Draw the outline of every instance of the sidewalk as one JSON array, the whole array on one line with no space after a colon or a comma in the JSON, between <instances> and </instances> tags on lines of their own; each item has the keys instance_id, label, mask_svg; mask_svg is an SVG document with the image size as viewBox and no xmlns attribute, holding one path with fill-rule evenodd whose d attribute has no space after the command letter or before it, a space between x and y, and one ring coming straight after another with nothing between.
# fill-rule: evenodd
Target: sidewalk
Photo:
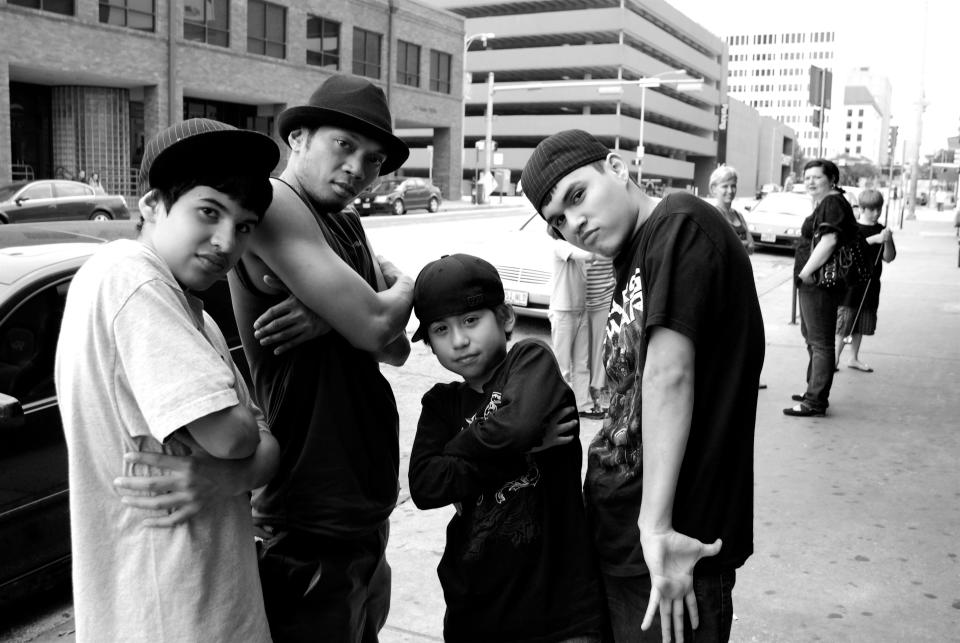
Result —
<instances>
[{"instance_id":1,"label":"sidewalk","mask_svg":"<svg viewBox=\"0 0 960 643\"><path fill-rule=\"evenodd\" d=\"M884 268L877 335L864 339L861 355L876 371L868 375L842 367L835 380L829 414L826 418L792 418L782 415L792 393L802 392L807 356L798 325L789 325L791 286L789 277L760 298L768 337L763 380L770 388L759 391L756 442L755 554L738 573L732 641L954 641L960 628L960 549L956 542L960 516L960 478L955 467L960 455L960 394L960 278L952 213L922 209L894 235L899 258ZM401 475L401 503L393 515L389 557L393 570L393 608L380 640L388 642L442 641L443 600L436 573L451 510L418 511L407 498L405 470ZM387 372L395 387L425 389L443 373L432 370L436 360L414 359L415 368ZM401 402L401 427L415 426L420 404L414 399ZM594 420L581 426L585 445L600 426Z\"/></svg>"}]
</instances>

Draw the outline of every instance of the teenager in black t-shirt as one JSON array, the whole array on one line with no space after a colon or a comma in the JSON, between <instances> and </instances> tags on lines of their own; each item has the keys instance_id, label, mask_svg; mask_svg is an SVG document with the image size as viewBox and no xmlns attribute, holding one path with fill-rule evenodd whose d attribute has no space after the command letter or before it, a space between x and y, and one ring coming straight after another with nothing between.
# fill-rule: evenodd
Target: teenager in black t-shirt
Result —
<instances>
[{"instance_id":1,"label":"teenager in black t-shirt","mask_svg":"<svg viewBox=\"0 0 960 643\"><path fill-rule=\"evenodd\" d=\"M442 365L464 381L437 385L425 394L409 467L411 497L421 510L455 504L457 512L448 525L446 546L438 570L447 608L444 623L444 640L464 642L600 642L602 615L597 567L586 524L580 485L581 449L577 437L576 401L549 348L536 340L523 340L507 351L507 339L515 321L496 269L482 259L458 253L427 264L416 281L413 306L421 325L413 337L426 341ZM571 429L564 438L551 438L552 448L544 448L545 426L567 414L573 419L561 426Z\"/></svg>"},{"instance_id":2,"label":"teenager in black t-shirt","mask_svg":"<svg viewBox=\"0 0 960 643\"><path fill-rule=\"evenodd\" d=\"M526 196L549 224L574 245L614 259L618 280L608 324L605 362L612 395L609 413L589 450L585 493L600 560L612 634L615 641L637 641L659 608L662 640L669 641L676 635L706 640L728 640L732 621L731 591L737 569L753 551L753 444L758 382L764 354L763 325L750 262L732 228L704 201L683 192L659 201L644 194L630 178L626 162L585 131L568 130L549 137L538 146L521 175Z\"/></svg>"}]
</instances>

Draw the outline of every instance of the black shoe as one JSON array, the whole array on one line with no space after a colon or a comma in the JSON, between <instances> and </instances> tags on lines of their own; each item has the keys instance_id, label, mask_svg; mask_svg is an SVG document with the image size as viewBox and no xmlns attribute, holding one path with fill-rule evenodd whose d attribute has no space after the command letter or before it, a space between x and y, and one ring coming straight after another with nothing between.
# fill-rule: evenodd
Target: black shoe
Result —
<instances>
[{"instance_id":1,"label":"black shoe","mask_svg":"<svg viewBox=\"0 0 960 643\"><path fill-rule=\"evenodd\" d=\"M804 395L800 394L794 394L790 396L793 401L802 402L804 399Z\"/></svg>"},{"instance_id":2,"label":"black shoe","mask_svg":"<svg viewBox=\"0 0 960 643\"><path fill-rule=\"evenodd\" d=\"M784 415L796 417L821 417L825 416L825 411L813 409L805 404L799 404L795 406L783 409Z\"/></svg>"}]
</instances>

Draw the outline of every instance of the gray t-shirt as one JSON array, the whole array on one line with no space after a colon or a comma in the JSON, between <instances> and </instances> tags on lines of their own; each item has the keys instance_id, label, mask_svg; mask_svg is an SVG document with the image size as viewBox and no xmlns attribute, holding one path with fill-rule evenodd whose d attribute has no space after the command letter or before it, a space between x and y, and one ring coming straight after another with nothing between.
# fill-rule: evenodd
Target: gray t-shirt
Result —
<instances>
[{"instance_id":1,"label":"gray t-shirt","mask_svg":"<svg viewBox=\"0 0 960 643\"><path fill-rule=\"evenodd\" d=\"M145 528L141 521L153 512L126 507L111 483L118 476L157 474L145 467L132 467L123 462L124 452L147 451L183 455L191 451L174 433L198 418L240 403L250 406L260 418L220 332L197 298L183 292L162 260L153 251L138 241L120 240L102 246L75 275L68 294L57 352L55 378L68 449L74 598L77 641L270 641L255 555L248 493L207 507L187 523L173 528Z\"/></svg>"}]
</instances>

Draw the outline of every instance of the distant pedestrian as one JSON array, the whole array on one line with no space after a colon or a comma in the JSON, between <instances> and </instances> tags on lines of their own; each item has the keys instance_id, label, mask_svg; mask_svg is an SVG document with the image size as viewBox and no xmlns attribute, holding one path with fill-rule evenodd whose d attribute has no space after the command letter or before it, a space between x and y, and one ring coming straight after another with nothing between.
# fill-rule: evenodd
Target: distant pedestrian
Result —
<instances>
[{"instance_id":1,"label":"distant pedestrian","mask_svg":"<svg viewBox=\"0 0 960 643\"><path fill-rule=\"evenodd\" d=\"M101 195L106 193L102 185L100 180L100 176L98 172L93 172L88 180L88 184L94 189L96 193Z\"/></svg>"},{"instance_id":2,"label":"distant pedestrian","mask_svg":"<svg viewBox=\"0 0 960 643\"><path fill-rule=\"evenodd\" d=\"M640 632L652 626L658 610L662 640L695 640L727 641L733 621L732 594L737 570L753 552L753 442L759 377L764 355L763 323L749 259L734 233L709 204L683 191L658 201L645 194L630 177L628 162L584 130L565 130L540 142L522 172L527 199L558 233L578 248L613 258L618 279L608 323L605 361L612 399L601 430L589 446L584 495L599 556L608 618L617 643L652 639Z\"/></svg>"},{"instance_id":3,"label":"distant pedestrian","mask_svg":"<svg viewBox=\"0 0 960 643\"><path fill-rule=\"evenodd\" d=\"M591 347L588 316L586 312L586 264L595 260L595 255L575 247L561 238L555 238L553 245L553 286L549 304L548 317L550 322L552 345L563 378L573 390L576 397L578 413L583 417L597 418L603 415L594 409L593 399L590 394L590 379L589 364Z\"/></svg>"},{"instance_id":4,"label":"distant pedestrian","mask_svg":"<svg viewBox=\"0 0 960 643\"><path fill-rule=\"evenodd\" d=\"M942 188L937 191L935 198L937 211L939 212L943 210L944 205L946 204L947 198L947 191Z\"/></svg>"},{"instance_id":5,"label":"distant pedestrian","mask_svg":"<svg viewBox=\"0 0 960 643\"><path fill-rule=\"evenodd\" d=\"M871 279L868 283L847 290L838 311L836 338L836 361L838 365L845 338L850 337L850 347L852 354L847 364L849 368L868 373L874 370L859 359L859 351L863 335L873 335L876 328L882 266L879 260L888 263L894 260L897 254L891 230L878 222L884 203L883 195L877 190L869 189L863 191L859 197L859 209L858 226L861 234L872 248L868 260L874 268Z\"/></svg>"},{"instance_id":6,"label":"distant pedestrian","mask_svg":"<svg viewBox=\"0 0 960 643\"><path fill-rule=\"evenodd\" d=\"M86 171L82 169L80 169L77 174L75 180L82 183L87 183L88 182Z\"/></svg>"},{"instance_id":7,"label":"distant pedestrian","mask_svg":"<svg viewBox=\"0 0 960 643\"><path fill-rule=\"evenodd\" d=\"M438 571L445 598L444 640L465 643L561 641L600 643L602 616L597 564L586 524L581 487L582 456L572 392L562 378L550 349L537 340L525 339L507 349L515 319L512 307L504 302L504 289L496 269L483 259L456 253L427 264L416 280L413 306L420 325L412 339L426 342L443 367L464 380L436 385L425 394L409 465L410 496L421 510L455 505Z\"/></svg>"},{"instance_id":8,"label":"distant pedestrian","mask_svg":"<svg viewBox=\"0 0 960 643\"><path fill-rule=\"evenodd\" d=\"M809 358L806 374L806 390L803 395L795 394L792 398L800 403L782 410L786 416L825 416L836 365L834 335L836 331L837 311L843 293L821 288L816 283L816 273L838 247L859 233L851 205L837 186L840 171L833 162L823 159L815 159L805 164L804 181L813 200L814 210L801 224L801 237L795 252L794 277L798 290L802 334L806 344Z\"/></svg>"},{"instance_id":9,"label":"distant pedestrian","mask_svg":"<svg viewBox=\"0 0 960 643\"><path fill-rule=\"evenodd\" d=\"M733 202L737 194L738 178L737 171L731 166L725 165L717 168L710 176L709 185L710 193L714 200L714 204L726 220L733 228L748 254L752 254L754 250L754 241L744 217L740 212L733 208Z\"/></svg>"}]
</instances>

